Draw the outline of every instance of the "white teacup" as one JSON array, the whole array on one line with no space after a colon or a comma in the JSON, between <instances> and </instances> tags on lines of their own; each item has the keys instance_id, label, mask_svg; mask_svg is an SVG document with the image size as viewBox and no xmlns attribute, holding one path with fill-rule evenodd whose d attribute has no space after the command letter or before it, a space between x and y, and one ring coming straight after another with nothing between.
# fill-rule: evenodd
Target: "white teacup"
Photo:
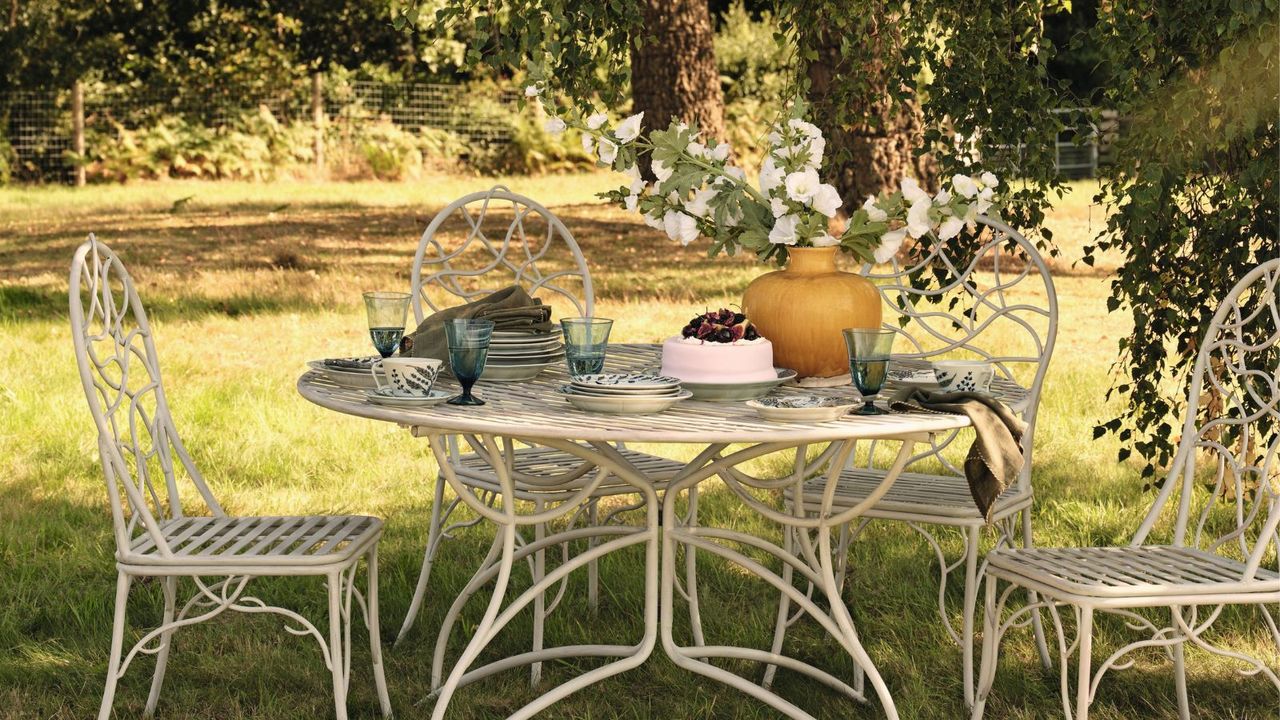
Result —
<instances>
[{"instance_id":1,"label":"white teacup","mask_svg":"<svg viewBox=\"0 0 1280 720\"><path fill-rule=\"evenodd\" d=\"M441 359L408 357L394 357L377 360L370 368L378 388L391 388L396 394L425 397L429 395L440 371L443 363Z\"/></svg>"},{"instance_id":2,"label":"white teacup","mask_svg":"<svg viewBox=\"0 0 1280 720\"><path fill-rule=\"evenodd\" d=\"M932 363L935 376L940 389L953 392L988 392L994 376L994 369L990 363L983 361L939 361Z\"/></svg>"}]
</instances>

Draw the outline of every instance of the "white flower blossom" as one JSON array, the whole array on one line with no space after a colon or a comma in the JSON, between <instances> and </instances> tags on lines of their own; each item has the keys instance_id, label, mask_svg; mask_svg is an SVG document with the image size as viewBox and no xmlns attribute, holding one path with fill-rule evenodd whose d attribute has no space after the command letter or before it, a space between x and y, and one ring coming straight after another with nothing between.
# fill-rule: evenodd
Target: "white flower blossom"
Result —
<instances>
[{"instance_id":1,"label":"white flower blossom","mask_svg":"<svg viewBox=\"0 0 1280 720\"><path fill-rule=\"evenodd\" d=\"M790 214L778 218L768 236L769 241L774 244L789 245L795 245L798 240L797 232L798 218L796 215Z\"/></svg>"},{"instance_id":2,"label":"white flower blossom","mask_svg":"<svg viewBox=\"0 0 1280 720\"><path fill-rule=\"evenodd\" d=\"M816 125L798 118L791 118L788 122L789 127L800 132L807 137L811 139L818 139L822 138L822 132Z\"/></svg>"},{"instance_id":3,"label":"white flower blossom","mask_svg":"<svg viewBox=\"0 0 1280 720\"><path fill-rule=\"evenodd\" d=\"M809 152L808 166L816 170L821 165L825 149L825 140L820 137L808 141L807 145Z\"/></svg>"},{"instance_id":4,"label":"white flower blossom","mask_svg":"<svg viewBox=\"0 0 1280 720\"><path fill-rule=\"evenodd\" d=\"M842 201L835 187L829 184L823 184L819 185L813 196L811 204L814 210L829 218L834 217L842 205Z\"/></svg>"},{"instance_id":5,"label":"white flower blossom","mask_svg":"<svg viewBox=\"0 0 1280 720\"><path fill-rule=\"evenodd\" d=\"M952 179L952 185L957 194L965 198L973 198L978 193L978 189L977 185L972 178L961 174L955 174Z\"/></svg>"},{"instance_id":6,"label":"white flower blossom","mask_svg":"<svg viewBox=\"0 0 1280 720\"><path fill-rule=\"evenodd\" d=\"M663 227L669 238L673 240L677 240L685 247L699 236L699 232L695 218L677 210L669 210L663 217Z\"/></svg>"},{"instance_id":7,"label":"white flower blossom","mask_svg":"<svg viewBox=\"0 0 1280 720\"><path fill-rule=\"evenodd\" d=\"M540 95L541 91L537 86L530 84L524 89L524 93L525 97L536 97Z\"/></svg>"},{"instance_id":8,"label":"white flower blossom","mask_svg":"<svg viewBox=\"0 0 1280 720\"><path fill-rule=\"evenodd\" d=\"M810 241L813 247L828 247L838 245L840 240L832 236L827 232L824 232Z\"/></svg>"},{"instance_id":9,"label":"white flower blossom","mask_svg":"<svg viewBox=\"0 0 1280 720\"><path fill-rule=\"evenodd\" d=\"M659 183L664 182L671 177L674 171L674 167L668 167L659 160L654 159L651 164L651 170L657 179Z\"/></svg>"},{"instance_id":10,"label":"white flower blossom","mask_svg":"<svg viewBox=\"0 0 1280 720\"><path fill-rule=\"evenodd\" d=\"M989 171L984 171L979 178L983 185L989 188L993 188L998 186L999 182L998 178L994 174Z\"/></svg>"},{"instance_id":11,"label":"white flower blossom","mask_svg":"<svg viewBox=\"0 0 1280 720\"><path fill-rule=\"evenodd\" d=\"M934 196L933 201L935 205L941 206L948 205L951 201L952 197L949 191L942 189Z\"/></svg>"},{"instance_id":12,"label":"white flower blossom","mask_svg":"<svg viewBox=\"0 0 1280 720\"><path fill-rule=\"evenodd\" d=\"M976 220L979 213L975 205L969 205L965 215L962 218L970 232L976 232Z\"/></svg>"},{"instance_id":13,"label":"white flower blossom","mask_svg":"<svg viewBox=\"0 0 1280 720\"><path fill-rule=\"evenodd\" d=\"M792 200L807 204L811 202L821 183L818 173L810 168L802 171L793 172L786 176L784 183L788 197Z\"/></svg>"},{"instance_id":14,"label":"white flower blossom","mask_svg":"<svg viewBox=\"0 0 1280 720\"><path fill-rule=\"evenodd\" d=\"M902 245L907 234L907 230L903 228L884 233L881 237L881 243L879 247L873 251L874 258L877 263L885 263L892 259L898 252Z\"/></svg>"},{"instance_id":15,"label":"white flower blossom","mask_svg":"<svg viewBox=\"0 0 1280 720\"><path fill-rule=\"evenodd\" d=\"M620 171L623 174L632 180L633 187L637 181L643 182L641 174L638 165L633 164L628 167Z\"/></svg>"},{"instance_id":16,"label":"white flower blossom","mask_svg":"<svg viewBox=\"0 0 1280 720\"><path fill-rule=\"evenodd\" d=\"M607 114L601 112L597 112L589 116L586 121L587 127L592 130L597 130L604 125L608 118Z\"/></svg>"},{"instance_id":17,"label":"white flower blossom","mask_svg":"<svg viewBox=\"0 0 1280 720\"><path fill-rule=\"evenodd\" d=\"M885 222L888 218L887 213L876 205L876 197L869 195L861 208L867 211L868 220L872 222Z\"/></svg>"},{"instance_id":18,"label":"white flower blossom","mask_svg":"<svg viewBox=\"0 0 1280 720\"><path fill-rule=\"evenodd\" d=\"M783 169L778 167L770 155L762 163L759 178L759 185L762 192L768 195L781 184L785 175Z\"/></svg>"},{"instance_id":19,"label":"white flower blossom","mask_svg":"<svg viewBox=\"0 0 1280 720\"><path fill-rule=\"evenodd\" d=\"M907 215L907 231L914 238L919 238L930 232L932 228L932 224L929 214L932 204L928 195L912 204Z\"/></svg>"},{"instance_id":20,"label":"white flower blossom","mask_svg":"<svg viewBox=\"0 0 1280 720\"><path fill-rule=\"evenodd\" d=\"M547 119L544 126L545 130L552 135L557 136L564 132L567 126L564 120L554 116Z\"/></svg>"},{"instance_id":21,"label":"white flower blossom","mask_svg":"<svg viewBox=\"0 0 1280 720\"><path fill-rule=\"evenodd\" d=\"M664 221L662 216L656 213L658 211L654 211L642 215L643 221L650 227L659 230L664 230Z\"/></svg>"},{"instance_id":22,"label":"white flower blossom","mask_svg":"<svg viewBox=\"0 0 1280 720\"><path fill-rule=\"evenodd\" d=\"M689 213L698 217L706 218L710 213L709 202L716 194L716 189L712 187L708 187L697 190L694 194L693 198L685 204L685 210Z\"/></svg>"},{"instance_id":23,"label":"white flower blossom","mask_svg":"<svg viewBox=\"0 0 1280 720\"><path fill-rule=\"evenodd\" d=\"M768 134L767 139L770 145L774 147L781 145L782 139L781 135L776 131L772 131Z\"/></svg>"},{"instance_id":24,"label":"white flower blossom","mask_svg":"<svg viewBox=\"0 0 1280 720\"><path fill-rule=\"evenodd\" d=\"M606 164L612 164L617 155L618 147L613 142L603 137L599 139L597 149L600 160Z\"/></svg>"},{"instance_id":25,"label":"white flower blossom","mask_svg":"<svg viewBox=\"0 0 1280 720\"><path fill-rule=\"evenodd\" d=\"M908 203L913 204L918 202L922 199L929 199L929 195L920 186L914 178L904 177L901 181L900 186L903 197Z\"/></svg>"},{"instance_id":26,"label":"white flower blossom","mask_svg":"<svg viewBox=\"0 0 1280 720\"><path fill-rule=\"evenodd\" d=\"M625 118L615 129L615 134L621 144L626 144L632 142L639 136L644 113L642 112Z\"/></svg>"},{"instance_id":27,"label":"white flower blossom","mask_svg":"<svg viewBox=\"0 0 1280 720\"><path fill-rule=\"evenodd\" d=\"M963 228L966 222L961 218L953 216L948 218L942 223L937 232L938 238L944 241L956 236Z\"/></svg>"},{"instance_id":28,"label":"white flower blossom","mask_svg":"<svg viewBox=\"0 0 1280 720\"><path fill-rule=\"evenodd\" d=\"M711 159L718 162L722 162L728 159L730 151L730 145L726 142L720 142L714 149L711 154Z\"/></svg>"},{"instance_id":29,"label":"white flower blossom","mask_svg":"<svg viewBox=\"0 0 1280 720\"><path fill-rule=\"evenodd\" d=\"M992 206L994 197L994 190L990 187L985 187L978 194L974 204L976 208L977 213L982 214L986 213L988 209Z\"/></svg>"},{"instance_id":30,"label":"white flower blossom","mask_svg":"<svg viewBox=\"0 0 1280 720\"><path fill-rule=\"evenodd\" d=\"M647 187L647 183L641 178L637 167L634 165L623 172L633 179L629 188L629 193L624 199L624 204L627 210L631 212L636 211L639 199Z\"/></svg>"},{"instance_id":31,"label":"white flower blossom","mask_svg":"<svg viewBox=\"0 0 1280 720\"><path fill-rule=\"evenodd\" d=\"M593 154L595 149L593 136L584 133L581 138L582 149L589 154Z\"/></svg>"},{"instance_id":32,"label":"white flower blossom","mask_svg":"<svg viewBox=\"0 0 1280 720\"><path fill-rule=\"evenodd\" d=\"M781 217L789 212L789 208L785 202L785 201L777 197L770 198L770 207L772 215L776 218Z\"/></svg>"},{"instance_id":33,"label":"white flower blossom","mask_svg":"<svg viewBox=\"0 0 1280 720\"><path fill-rule=\"evenodd\" d=\"M702 143L695 141L688 143L686 148L686 152L693 157L705 157L706 153L706 148Z\"/></svg>"}]
</instances>

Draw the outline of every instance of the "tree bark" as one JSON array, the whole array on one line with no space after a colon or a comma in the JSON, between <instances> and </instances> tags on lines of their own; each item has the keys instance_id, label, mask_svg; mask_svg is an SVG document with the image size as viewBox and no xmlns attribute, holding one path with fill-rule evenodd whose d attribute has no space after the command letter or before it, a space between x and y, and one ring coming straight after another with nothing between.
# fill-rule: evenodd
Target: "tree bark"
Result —
<instances>
[{"instance_id":1,"label":"tree bark","mask_svg":"<svg viewBox=\"0 0 1280 720\"><path fill-rule=\"evenodd\" d=\"M714 31L707 0L640 0L644 26L637 37L633 37L630 49L633 112L644 112L643 130L665 129L673 117L698 126L705 137L724 137L723 97L714 52Z\"/></svg>"},{"instance_id":2,"label":"tree bark","mask_svg":"<svg viewBox=\"0 0 1280 720\"><path fill-rule=\"evenodd\" d=\"M887 36L893 23L885 21L857 40L859 61L841 53L839 35L823 27L807 34L818 57L807 65L806 71L810 84L807 96L812 108L813 121L822 129L827 140L826 153L828 167L825 176L840 192L846 214L859 206L866 196L897 188L903 176L914 176L927 188L936 188L936 167L929 156L917 156L915 152L923 140L923 119L918 103L912 98L899 102L890 96L888 83L893 81L892 69L883 53L894 42ZM851 97L841 86L848 87L849 77L861 80L859 96Z\"/></svg>"}]
</instances>

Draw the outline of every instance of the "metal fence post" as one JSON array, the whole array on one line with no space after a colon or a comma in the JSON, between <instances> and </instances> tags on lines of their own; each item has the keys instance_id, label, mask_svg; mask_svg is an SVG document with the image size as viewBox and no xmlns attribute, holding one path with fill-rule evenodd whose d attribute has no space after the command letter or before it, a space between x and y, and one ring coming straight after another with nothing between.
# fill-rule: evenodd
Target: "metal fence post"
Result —
<instances>
[{"instance_id":1,"label":"metal fence post","mask_svg":"<svg viewBox=\"0 0 1280 720\"><path fill-rule=\"evenodd\" d=\"M312 110L314 130L313 152L316 172L322 177L325 171L324 148L324 128L325 114L324 116L322 74L317 72L312 75Z\"/></svg>"},{"instance_id":2,"label":"metal fence post","mask_svg":"<svg viewBox=\"0 0 1280 720\"><path fill-rule=\"evenodd\" d=\"M75 186L80 187L86 186L85 147L84 120L83 87L82 81L76 80L73 85L72 102L73 128L73 150L77 158L75 172Z\"/></svg>"}]
</instances>

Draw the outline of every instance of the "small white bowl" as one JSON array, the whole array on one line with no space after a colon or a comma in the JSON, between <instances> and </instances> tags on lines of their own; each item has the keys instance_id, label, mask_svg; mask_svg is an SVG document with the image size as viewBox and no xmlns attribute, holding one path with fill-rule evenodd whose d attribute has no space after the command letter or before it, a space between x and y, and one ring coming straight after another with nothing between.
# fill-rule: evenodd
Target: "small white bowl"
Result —
<instances>
[{"instance_id":1,"label":"small white bowl","mask_svg":"<svg viewBox=\"0 0 1280 720\"><path fill-rule=\"evenodd\" d=\"M940 389L951 392L976 392L985 393L990 391L990 387L994 374L994 369L990 362L983 361L940 361L931 363Z\"/></svg>"}]
</instances>

